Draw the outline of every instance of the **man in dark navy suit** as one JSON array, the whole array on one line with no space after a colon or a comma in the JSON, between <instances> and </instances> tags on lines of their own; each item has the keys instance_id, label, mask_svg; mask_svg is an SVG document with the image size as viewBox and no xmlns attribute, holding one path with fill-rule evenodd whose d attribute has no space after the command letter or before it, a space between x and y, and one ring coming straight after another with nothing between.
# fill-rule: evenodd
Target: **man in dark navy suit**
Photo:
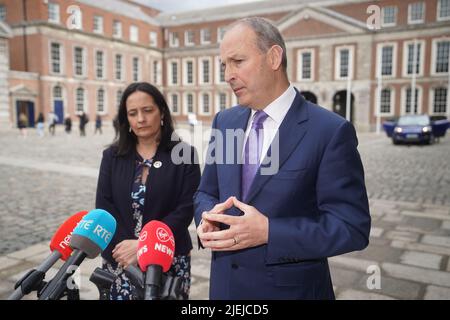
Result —
<instances>
[{"instance_id":1,"label":"man in dark navy suit","mask_svg":"<svg viewBox=\"0 0 450 320\"><path fill-rule=\"evenodd\" d=\"M212 125L215 138L211 139L208 154L212 156L207 161L198 191L194 197L197 231L202 247L212 249L210 288L210 299L335 299L327 258L356 250L362 250L368 245L371 222L365 185L363 168L357 148L357 138L353 125L339 116L307 101L289 82L286 71L287 63L285 44L278 30L267 20L255 17L236 21L227 31L221 44L220 55L222 66L225 70L225 78L238 98L239 105L217 113ZM239 144L239 134L229 135L229 130L243 133ZM222 134L223 140L217 138L217 133Z\"/></svg>"}]
</instances>

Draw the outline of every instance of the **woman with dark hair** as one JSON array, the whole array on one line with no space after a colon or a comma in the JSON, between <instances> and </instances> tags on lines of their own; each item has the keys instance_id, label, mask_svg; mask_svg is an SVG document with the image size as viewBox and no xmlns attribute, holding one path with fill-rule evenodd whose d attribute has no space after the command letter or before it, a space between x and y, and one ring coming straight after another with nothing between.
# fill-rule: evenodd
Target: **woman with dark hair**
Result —
<instances>
[{"instance_id":1,"label":"woman with dark hair","mask_svg":"<svg viewBox=\"0 0 450 320\"><path fill-rule=\"evenodd\" d=\"M191 162L173 163L171 155L173 148L181 142L179 138L173 139L174 133L173 123L169 109L163 96L157 88L148 83L141 82L129 85L122 95L118 113L119 135L110 147L104 151L99 174L96 199L96 208L101 208L111 213L117 221L117 228L111 243L102 253L104 269L119 276L111 289L111 300L125 300L132 299L131 285L123 271L128 265L137 263L137 240L143 225L152 220L162 221L169 226L175 236L175 256L168 274L182 278L182 290L184 299L188 298L190 286L190 252L193 248L188 228L193 218L193 197L200 180L200 170L195 149L184 144L182 150L189 150Z\"/></svg>"}]
</instances>

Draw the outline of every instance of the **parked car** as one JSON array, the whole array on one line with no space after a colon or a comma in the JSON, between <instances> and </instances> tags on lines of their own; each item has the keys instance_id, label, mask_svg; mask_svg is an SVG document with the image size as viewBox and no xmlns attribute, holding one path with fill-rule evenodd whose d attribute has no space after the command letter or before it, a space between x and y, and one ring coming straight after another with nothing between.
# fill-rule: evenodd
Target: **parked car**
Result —
<instances>
[{"instance_id":1,"label":"parked car","mask_svg":"<svg viewBox=\"0 0 450 320\"><path fill-rule=\"evenodd\" d=\"M392 138L392 142L395 144L403 143L426 143L431 144L445 136L446 132L450 125L450 122L444 118L437 118L437 120L432 119L427 115L404 115L396 120L386 121L383 123L383 127L388 137Z\"/></svg>"}]
</instances>

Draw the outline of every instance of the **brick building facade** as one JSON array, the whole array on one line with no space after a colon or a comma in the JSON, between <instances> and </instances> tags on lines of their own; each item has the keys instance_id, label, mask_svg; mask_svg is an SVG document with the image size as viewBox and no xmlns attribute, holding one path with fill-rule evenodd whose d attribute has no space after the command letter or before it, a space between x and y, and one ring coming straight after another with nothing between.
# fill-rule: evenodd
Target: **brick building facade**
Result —
<instances>
[{"instance_id":1,"label":"brick building facade","mask_svg":"<svg viewBox=\"0 0 450 320\"><path fill-rule=\"evenodd\" d=\"M98 112L110 120L116 113L119 99L126 85L134 81L148 81L157 85L164 93L175 117L179 122L186 121L188 113L195 113L199 120L210 121L216 112L236 104L236 98L224 80L219 61L219 47L225 26L239 18L256 15L271 19L278 27L286 40L289 80L310 100L351 119L359 131L375 130L378 107L381 120L407 113L424 113L449 116L449 93L450 0L381 0L377 1L349 0L342 1L330 0L317 1L293 0L268 1L171 14L161 13L154 9L125 0L20 0L0 0L0 18L10 26L12 33L9 43L10 62L9 83L9 121L15 126L18 110L26 111L32 119L39 112L54 110L61 118L69 114L73 117L84 110L92 120ZM350 109L346 110L348 98L351 102Z\"/></svg>"}]
</instances>

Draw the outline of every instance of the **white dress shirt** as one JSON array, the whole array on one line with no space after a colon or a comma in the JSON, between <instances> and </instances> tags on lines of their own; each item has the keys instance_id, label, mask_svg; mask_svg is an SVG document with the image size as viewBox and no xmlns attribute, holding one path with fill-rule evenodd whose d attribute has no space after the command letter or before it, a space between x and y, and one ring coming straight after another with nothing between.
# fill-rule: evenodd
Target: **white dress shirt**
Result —
<instances>
[{"instance_id":1,"label":"white dress shirt","mask_svg":"<svg viewBox=\"0 0 450 320\"><path fill-rule=\"evenodd\" d=\"M262 110L269 116L266 119L263 124L263 141L262 152L259 164L263 161L272 142L280 126L286 115L294 100L296 95L296 91L291 84L286 91ZM254 118L256 111L252 109L245 134L245 141L247 141ZM244 150L242 150L242 159L244 155ZM245 142L243 147L245 148Z\"/></svg>"}]
</instances>

